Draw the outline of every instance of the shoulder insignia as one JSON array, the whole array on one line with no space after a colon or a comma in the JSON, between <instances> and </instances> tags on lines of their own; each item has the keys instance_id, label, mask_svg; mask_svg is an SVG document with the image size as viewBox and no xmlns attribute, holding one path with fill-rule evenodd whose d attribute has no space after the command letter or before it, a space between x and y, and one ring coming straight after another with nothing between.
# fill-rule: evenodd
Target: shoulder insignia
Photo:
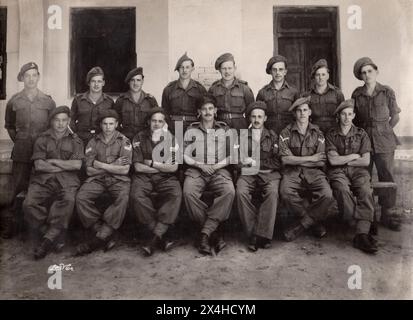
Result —
<instances>
[{"instance_id":1,"label":"shoulder insignia","mask_svg":"<svg viewBox=\"0 0 413 320\"><path fill-rule=\"evenodd\" d=\"M319 136L318 141L323 144L325 142L325 138L322 138L320 137Z\"/></svg>"},{"instance_id":2,"label":"shoulder insignia","mask_svg":"<svg viewBox=\"0 0 413 320\"><path fill-rule=\"evenodd\" d=\"M278 144L276 143L274 143L273 147L276 148L278 148Z\"/></svg>"},{"instance_id":3,"label":"shoulder insignia","mask_svg":"<svg viewBox=\"0 0 413 320\"><path fill-rule=\"evenodd\" d=\"M289 140L289 137L284 138L284 137L280 135L280 139L284 142L284 141Z\"/></svg>"},{"instance_id":4,"label":"shoulder insignia","mask_svg":"<svg viewBox=\"0 0 413 320\"><path fill-rule=\"evenodd\" d=\"M92 151L92 147L88 147L85 151L85 154L87 154L91 152Z\"/></svg>"},{"instance_id":5,"label":"shoulder insignia","mask_svg":"<svg viewBox=\"0 0 413 320\"><path fill-rule=\"evenodd\" d=\"M140 146L140 141L137 141L133 142L133 148L136 148Z\"/></svg>"}]
</instances>

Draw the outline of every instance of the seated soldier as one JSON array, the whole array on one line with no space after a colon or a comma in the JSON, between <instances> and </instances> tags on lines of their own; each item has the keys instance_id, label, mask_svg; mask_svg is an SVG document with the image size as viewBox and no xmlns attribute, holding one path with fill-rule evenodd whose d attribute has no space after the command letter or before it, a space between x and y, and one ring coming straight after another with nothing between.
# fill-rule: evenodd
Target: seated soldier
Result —
<instances>
[{"instance_id":1,"label":"seated soldier","mask_svg":"<svg viewBox=\"0 0 413 320\"><path fill-rule=\"evenodd\" d=\"M167 129L164 132L166 115L164 109L157 107L152 109L148 117L149 128L140 132L134 137L133 144L133 160L135 171L133 176L130 197L134 212L139 222L146 226L152 233L152 238L141 248L146 256L151 256L156 247L160 247L165 251L169 250L172 246L173 242L165 239L165 234L170 226L174 223L178 215L182 199L182 191L181 186L175 174L179 166L175 162L175 154L176 146L173 141L173 137ZM157 210L151 198L151 192L156 192L160 194Z\"/></svg>"},{"instance_id":2,"label":"seated soldier","mask_svg":"<svg viewBox=\"0 0 413 320\"><path fill-rule=\"evenodd\" d=\"M241 171L241 175L238 179L236 192L237 206L241 222L249 239L248 249L254 252L260 248L269 248L272 241L277 209L278 199L278 192L281 176L279 172L280 168L280 163L278 155L278 137L274 131L266 129L264 124L267 119L266 113L267 109L265 102L259 101L250 104L247 109L247 116L250 121L250 127L247 141L243 141L243 136L241 136L241 144L246 143L248 144L247 148L240 148L241 152L241 161L243 168ZM252 201L252 196L258 189L263 198L259 208L256 208ZM251 172L245 170L245 166L256 167L256 172ZM259 155L254 154L254 148ZM243 155L247 150L248 154Z\"/></svg>"},{"instance_id":3,"label":"seated soldier","mask_svg":"<svg viewBox=\"0 0 413 320\"><path fill-rule=\"evenodd\" d=\"M76 197L76 208L80 219L84 227L91 230L93 237L88 241L79 245L76 249L75 255L80 255L87 254L100 248L109 249L113 241L110 241L114 233L121 225L124 219L129 199L130 181L128 174L130 167L132 156L132 146L128 138L116 130L118 123L118 115L115 110L112 109L102 112L98 120L102 131L91 139L87 145L85 153L86 159L86 172L89 177L80 188ZM102 214L96 206L95 202L104 192L108 192L113 200Z\"/></svg>"},{"instance_id":4,"label":"seated soldier","mask_svg":"<svg viewBox=\"0 0 413 320\"><path fill-rule=\"evenodd\" d=\"M41 233L42 240L33 253L36 260L45 257L57 244L59 236L63 238L74 209L76 192L80 185L78 174L84 157L83 144L80 138L70 130L68 126L70 121L70 109L66 106L60 106L52 111L50 118L50 128L38 136L34 146L32 160L34 160L34 171L31 177L27 196L23 204L24 216L31 231L36 234Z\"/></svg>"},{"instance_id":5,"label":"seated soldier","mask_svg":"<svg viewBox=\"0 0 413 320\"><path fill-rule=\"evenodd\" d=\"M189 167L185 172L185 177L183 190L184 200L190 218L196 222L200 228L200 237L198 245L198 249L200 253L208 255L212 254L211 246L213 246L216 253L222 250L226 245L223 239L222 230L217 230L222 222L228 219L232 206L233 201L235 196L235 192L231 174L226 168L229 164L229 154L228 133L229 127L223 122L215 121L217 110L214 97L207 95L201 100L198 106L198 112L201 121L192 123L185 135L186 147L184 151L184 161ZM214 197L212 205L208 206L201 198L205 191L211 191ZM192 144L190 140L192 137Z\"/></svg>"},{"instance_id":6,"label":"seated soldier","mask_svg":"<svg viewBox=\"0 0 413 320\"><path fill-rule=\"evenodd\" d=\"M364 130L353 125L353 119L355 118L354 107L354 100L350 99L341 103L337 108L335 112L339 119L339 124L336 128L332 128L326 136L326 149L330 167L328 172L328 176L341 214L346 217L353 216L357 220L356 233L353 242L354 247L368 253L374 253L378 250L377 246L377 242L369 233L371 224L374 217L374 206L370 175L368 169L370 162L371 143L368 135ZM354 199L352 193L357 197Z\"/></svg>"},{"instance_id":7,"label":"seated soldier","mask_svg":"<svg viewBox=\"0 0 413 320\"><path fill-rule=\"evenodd\" d=\"M296 121L289 125L281 131L279 139L279 146L281 158L284 167L280 190L280 194L286 205L288 212L299 217L299 221L288 228L284 232L285 240L292 241L295 239L307 229L313 226L313 231L316 236L320 238L326 234L326 230L321 223L326 219L328 212L334 201L333 195L325 174L322 169L324 167L326 159L325 150L325 140L323 135L318 126L314 125L309 122L309 118L311 114L310 101L310 97L297 99L289 109L295 116ZM303 193L311 195L311 201L307 209L303 204Z\"/></svg>"}]
</instances>

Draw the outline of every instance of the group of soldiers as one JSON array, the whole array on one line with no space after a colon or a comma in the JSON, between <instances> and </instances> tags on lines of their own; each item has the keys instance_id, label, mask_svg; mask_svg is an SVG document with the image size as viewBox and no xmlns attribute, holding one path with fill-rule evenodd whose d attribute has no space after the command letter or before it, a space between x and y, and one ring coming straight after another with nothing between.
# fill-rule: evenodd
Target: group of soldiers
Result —
<instances>
[{"instance_id":1,"label":"group of soldiers","mask_svg":"<svg viewBox=\"0 0 413 320\"><path fill-rule=\"evenodd\" d=\"M250 251L271 247L279 197L294 221L283 230L285 240L292 241L309 229L319 239L326 234L324 222L336 201L340 214L356 219L356 232L352 246L368 253L374 253L378 250L376 238L377 228L371 182L371 173L374 162L380 181L395 181L392 173L394 153L398 141L392 129L399 120L400 111L392 88L377 83L378 67L369 57L360 58L354 65L354 76L365 84L355 89L350 100L345 100L341 91L329 82L329 68L325 59L321 59L314 64L311 71L312 85L310 91L301 94L285 80L289 65L285 57L277 55L269 59L265 70L273 79L260 90L256 98L246 82L235 77L236 66L233 54L225 53L217 58L215 66L222 78L214 82L208 91L191 77L195 62L185 53L177 62L175 69L180 76L163 89L161 108L153 96L143 91L144 76L142 67L132 69L124 79L130 89L115 101L103 92L105 77L101 67L94 67L86 75L89 91L75 96L71 107L55 105L53 100L38 89L39 67L33 62L23 65L17 78L24 83L24 89L8 101L5 119L5 127L14 143L12 174L14 178L14 195L28 189L23 205L24 217L31 234L38 237L33 257L40 260L62 243L74 210L90 235L75 248L75 255L84 255L98 249L109 250L114 244L114 236L122 224L128 207L150 234L141 249L146 256L152 255L156 249L171 250L175 242L167 236L167 231L175 222L181 209L182 200L197 232L196 245L200 253L207 255L221 251L225 246L222 225L229 217L234 203L247 237L247 246ZM381 206L381 222L392 230L400 230L400 220L395 209L396 191L378 199ZM3 238L13 237L16 204L15 200L1 216ZM110 195L110 204L102 210L97 202L104 192ZM209 203L203 196L207 190L213 196ZM231 161L234 151L239 155L238 163ZM244 142L247 152L238 152ZM252 201L257 193L260 197L259 203ZM185 139L176 138L184 131ZM229 132L236 132L234 140Z\"/></svg>"}]
</instances>

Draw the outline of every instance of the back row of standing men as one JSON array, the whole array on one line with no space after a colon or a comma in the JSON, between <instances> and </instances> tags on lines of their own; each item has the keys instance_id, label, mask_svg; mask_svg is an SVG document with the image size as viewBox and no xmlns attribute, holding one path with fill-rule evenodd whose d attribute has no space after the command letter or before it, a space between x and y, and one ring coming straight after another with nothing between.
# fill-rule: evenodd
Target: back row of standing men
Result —
<instances>
[{"instance_id":1,"label":"back row of standing men","mask_svg":"<svg viewBox=\"0 0 413 320\"><path fill-rule=\"evenodd\" d=\"M216 61L215 68L221 73L222 79L214 82L208 92L213 96L218 120L235 129L248 128L248 122L244 115L247 107L253 105L248 115L255 109L264 110L266 118L266 126L280 136L280 144L289 144L284 157L293 156L285 162L292 174L285 183L298 186L314 181L315 175L305 168L308 164L295 162L294 156L305 157L324 152L317 152L318 147L311 140L324 142L324 133L337 125L336 116L337 107L342 104L344 97L340 90L328 82L329 72L327 62L323 59L316 62L312 68L311 77L314 81L311 90L304 94L306 100L300 100L298 91L285 81L288 66L286 57L276 55L267 62L266 72L272 76L272 81L261 89L256 100L265 102L265 108L254 105L254 96L246 81L235 78L235 59L230 53L222 54ZM129 84L130 90L118 98L115 104L110 97L103 93L105 83L103 70L96 66L88 72L86 80L90 88L88 92L76 96L71 107L71 126L85 146L93 140L95 144L99 142L97 138L104 125L102 116L114 107L118 114L112 118L119 121L119 129L131 140L140 132L144 131L146 116L151 115L158 105L155 98L142 90L144 79L142 68L136 68L130 71L124 81ZM380 181L394 181L392 174L394 151L397 141L392 128L397 124L399 111L393 90L376 82L377 66L368 57L358 59L354 66L354 75L366 84L354 91L352 96L357 114L356 123L368 133L372 147L370 170L374 161L376 165ZM32 147L36 138L47 129L49 117L55 107L53 100L37 89L39 74L36 63L28 63L22 67L17 79L24 82L25 89L11 98L7 105L5 126L15 144L12 155L13 161L13 174L16 185L15 194L27 188L33 158ZM207 92L201 84L190 77L194 69L194 61L185 54L178 61L175 69L179 74L179 79L168 84L162 95L162 111L173 123L182 121L185 129L198 120L203 120L201 109L208 103L201 103ZM382 218L391 229L399 229L399 222L394 213L396 193L380 199L382 210ZM303 117L311 115L312 123L307 127L317 131L315 140L291 124L300 117L294 111L302 105L311 106L311 112ZM342 152L346 155L353 152L360 155L361 141L357 136L363 135L352 131L345 141ZM3 236L10 237L12 229L12 209L2 217ZM297 198L290 202L289 210L299 212L302 208ZM291 236L300 231L300 226L287 230L286 234ZM201 239L201 247L207 251L207 240ZM95 225L93 218L89 222L83 221L86 226ZM119 165L125 165L129 161L120 158ZM105 233L101 226L96 226L98 233ZM217 247L222 246L221 238L217 237ZM256 241L251 237L251 247L257 246ZM86 158L91 150L89 144L86 150ZM129 149L127 142L119 147ZM290 197L296 196L296 190L289 188L293 191ZM363 146L363 150L370 152L370 148ZM107 179L100 184L110 184ZM305 218L300 224L306 226ZM294 138L295 129L299 134ZM319 161L325 160L321 154ZM345 101L344 106L352 105Z\"/></svg>"}]
</instances>

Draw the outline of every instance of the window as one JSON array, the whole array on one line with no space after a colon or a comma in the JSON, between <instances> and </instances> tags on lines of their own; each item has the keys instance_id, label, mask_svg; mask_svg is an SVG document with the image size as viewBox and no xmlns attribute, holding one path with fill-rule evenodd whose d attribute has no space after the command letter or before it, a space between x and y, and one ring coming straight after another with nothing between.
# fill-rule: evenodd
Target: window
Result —
<instances>
[{"instance_id":1,"label":"window","mask_svg":"<svg viewBox=\"0 0 413 320\"><path fill-rule=\"evenodd\" d=\"M0 100L2 100L6 99L6 80L7 60L6 46L7 26L7 8L4 8L0 7Z\"/></svg>"},{"instance_id":2,"label":"window","mask_svg":"<svg viewBox=\"0 0 413 320\"><path fill-rule=\"evenodd\" d=\"M334 85L339 86L339 65L337 41L338 37L338 28L337 7L274 7L274 53L284 55L288 60L288 73L286 77L288 82L295 86L302 92L308 90L311 82L310 78L311 68L314 63L321 58L325 58L328 63L330 71L330 77L329 81Z\"/></svg>"},{"instance_id":3,"label":"window","mask_svg":"<svg viewBox=\"0 0 413 320\"><path fill-rule=\"evenodd\" d=\"M89 90L85 81L87 72L94 66L100 66L104 70L106 83L104 89L105 92L112 95L116 95L127 90L127 86L124 83L124 79L128 71L136 66L136 12L135 8L72 8L70 16L71 33L70 46L70 75L71 93L72 95Z\"/></svg>"}]
</instances>

